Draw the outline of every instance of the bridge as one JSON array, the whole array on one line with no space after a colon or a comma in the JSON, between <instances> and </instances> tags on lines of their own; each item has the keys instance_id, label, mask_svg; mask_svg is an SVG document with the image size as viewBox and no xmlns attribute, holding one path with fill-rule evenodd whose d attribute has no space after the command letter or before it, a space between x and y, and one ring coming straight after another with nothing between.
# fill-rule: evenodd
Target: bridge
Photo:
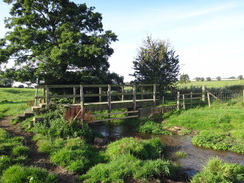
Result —
<instances>
[{"instance_id":1,"label":"bridge","mask_svg":"<svg viewBox=\"0 0 244 183\"><path fill-rule=\"evenodd\" d=\"M157 100L157 93L155 84L142 84L138 85L40 85L36 86L35 96L35 100L33 110L37 109L44 105L55 104L61 104L67 107L67 111L68 115L74 116L78 116L79 111L83 110L92 112L99 111L108 111L104 114L91 114L95 118L95 122L119 119L133 118L140 117L142 113L146 113L145 110L141 111L140 109L144 109L148 107L155 107ZM122 114L125 116L114 118L110 118L111 115L115 115L118 114ZM115 109L126 109L126 111L120 112L111 112ZM105 119L101 119L97 120L96 118L101 116L109 116ZM40 89L43 90L40 96Z\"/></svg>"}]
</instances>

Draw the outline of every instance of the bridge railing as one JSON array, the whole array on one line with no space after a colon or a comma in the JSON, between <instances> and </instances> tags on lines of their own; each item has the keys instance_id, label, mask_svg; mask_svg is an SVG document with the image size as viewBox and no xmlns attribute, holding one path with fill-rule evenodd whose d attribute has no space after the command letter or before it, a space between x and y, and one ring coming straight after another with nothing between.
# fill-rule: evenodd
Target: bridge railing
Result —
<instances>
[{"instance_id":1,"label":"bridge railing","mask_svg":"<svg viewBox=\"0 0 244 183\"><path fill-rule=\"evenodd\" d=\"M106 103L108 105L108 109L111 109L112 102L120 101L123 102L129 101L133 102L134 109L136 109L136 104L137 102L149 100L154 102L156 105L156 84L143 84L139 85L40 85L36 86L35 101L35 107L40 103L44 103L48 104L53 103L57 103L61 99L70 99L65 102L75 105L80 105L82 106L96 103L98 104L102 104ZM43 95L39 95L38 90L43 88Z\"/></svg>"}]
</instances>

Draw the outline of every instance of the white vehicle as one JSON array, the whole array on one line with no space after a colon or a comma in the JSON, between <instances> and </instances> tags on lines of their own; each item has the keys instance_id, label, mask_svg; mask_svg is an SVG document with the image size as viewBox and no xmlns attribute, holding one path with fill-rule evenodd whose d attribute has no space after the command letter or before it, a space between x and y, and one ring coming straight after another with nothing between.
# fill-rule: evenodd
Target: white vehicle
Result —
<instances>
[{"instance_id":1,"label":"white vehicle","mask_svg":"<svg viewBox=\"0 0 244 183\"><path fill-rule=\"evenodd\" d=\"M20 82L14 82L12 86L12 87L17 88L26 88L29 86L27 84Z\"/></svg>"}]
</instances>

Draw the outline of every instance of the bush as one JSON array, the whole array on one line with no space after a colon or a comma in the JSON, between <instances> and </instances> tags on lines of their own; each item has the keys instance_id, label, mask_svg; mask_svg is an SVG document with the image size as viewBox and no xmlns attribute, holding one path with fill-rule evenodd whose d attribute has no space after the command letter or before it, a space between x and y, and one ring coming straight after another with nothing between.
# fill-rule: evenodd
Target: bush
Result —
<instances>
[{"instance_id":1,"label":"bush","mask_svg":"<svg viewBox=\"0 0 244 183\"><path fill-rule=\"evenodd\" d=\"M218 158L211 158L208 163L203 169L203 171L195 175L191 181L191 183L200 183L198 182L205 183L210 183L214 182L219 183L217 182L231 183L236 182L234 183L239 183L243 182L244 178L244 167L240 165L234 164L229 164L225 162L224 162Z\"/></svg>"},{"instance_id":2,"label":"bush","mask_svg":"<svg viewBox=\"0 0 244 183\"><path fill-rule=\"evenodd\" d=\"M38 183L56 183L57 181L57 177L54 175L47 172L49 171L40 168L34 167L26 167L19 165L14 165L5 170L1 178L1 182L8 183L21 183L25 182Z\"/></svg>"}]
</instances>

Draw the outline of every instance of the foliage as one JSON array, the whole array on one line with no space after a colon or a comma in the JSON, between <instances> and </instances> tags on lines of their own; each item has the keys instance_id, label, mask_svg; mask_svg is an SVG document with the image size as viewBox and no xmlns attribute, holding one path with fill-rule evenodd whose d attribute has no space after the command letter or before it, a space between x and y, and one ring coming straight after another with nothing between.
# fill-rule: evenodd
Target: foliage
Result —
<instances>
[{"instance_id":1,"label":"foliage","mask_svg":"<svg viewBox=\"0 0 244 183\"><path fill-rule=\"evenodd\" d=\"M157 40L153 40L149 35L146 40L143 41L143 45L139 49L134 62L133 60L134 68L134 73L131 75L136 78L134 82L139 83L150 84L159 84L159 91L166 92L167 87L168 88L176 82L179 71L179 62L178 55L175 55L175 51L170 45L170 44L165 41Z\"/></svg>"},{"instance_id":2,"label":"foliage","mask_svg":"<svg viewBox=\"0 0 244 183\"><path fill-rule=\"evenodd\" d=\"M200 183L198 182L205 183L220 182L231 183L236 182L234 183L239 183L243 182L244 178L244 167L240 165L234 164L229 164L225 162L218 158L211 158L208 162L208 164L202 169L204 170L197 174L196 174L191 181L191 183Z\"/></svg>"},{"instance_id":3,"label":"foliage","mask_svg":"<svg viewBox=\"0 0 244 183\"><path fill-rule=\"evenodd\" d=\"M173 171L171 167L173 166L167 161L159 159L155 160L150 160L142 161L131 155L122 155L118 157L115 160L105 164L99 164L90 169L86 174L81 176L80 179L87 183L90 182L125 182L126 177L127 178L132 178L130 177L140 180L147 180L154 177L154 178L162 176L169 176Z\"/></svg>"},{"instance_id":4,"label":"foliage","mask_svg":"<svg viewBox=\"0 0 244 183\"><path fill-rule=\"evenodd\" d=\"M86 4L76 4L67 0L60 1L56 0L32 1L19 1L5 0L5 2L12 5L10 12L11 17L5 19L5 27L10 30L0 42L0 59L2 63L7 63L10 58L16 65L5 71L5 76L21 81L32 81L39 77L48 84L83 83L99 83L120 82L123 78L114 73L108 71L109 66L108 59L112 54L113 50L110 46L111 42L117 41L117 36L111 31L103 31L102 18L100 13L94 12L95 7L87 7Z\"/></svg>"},{"instance_id":5,"label":"foliage","mask_svg":"<svg viewBox=\"0 0 244 183\"><path fill-rule=\"evenodd\" d=\"M163 128L163 124L152 122L154 121L148 121L146 122L142 125L139 127L139 132L148 133L156 134L157 135L162 134L166 135L170 135L171 133Z\"/></svg>"},{"instance_id":6,"label":"foliage","mask_svg":"<svg viewBox=\"0 0 244 183\"><path fill-rule=\"evenodd\" d=\"M57 177L53 174L48 173L48 171L40 168L34 167L27 167L19 165L14 165L10 167L3 173L3 174L0 181L6 183L21 183L25 182L36 183L56 183L57 181Z\"/></svg>"},{"instance_id":7,"label":"foliage","mask_svg":"<svg viewBox=\"0 0 244 183\"><path fill-rule=\"evenodd\" d=\"M105 154L107 156L112 160L123 154L130 154L138 158L143 160L150 159L156 159L161 157L162 155L164 146L158 138L151 139L147 140L143 140L130 137L126 138L123 138L114 142L110 143L107 147Z\"/></svg>"},{"instance_id":8,"label":"foliage","mask_svg":"<svg viewBox=\"0 0 244 183\"><path fill-rule=\"evenodd\" d=\"M188 74L183 74L180 76L180 80L179 83L181 84L185 84L191 82Z\"/></svg>"},{"instance_id":9,"label":"foliage","mask_svg":"<svg viewBox=\"0 0 244 183\"><path fill-rule=\"evenodd\" d=\"M93 166L94 165L102 161L102 157L96 150L96 149L89 145L85 143L85 141L79 138L75 138L73 139L68 139L65 144L64 147L56 151L52 152L50 157L51 161L52 162L68 169L69 171L77 173L83 173Z\"/></svg>"}]
</instances>

